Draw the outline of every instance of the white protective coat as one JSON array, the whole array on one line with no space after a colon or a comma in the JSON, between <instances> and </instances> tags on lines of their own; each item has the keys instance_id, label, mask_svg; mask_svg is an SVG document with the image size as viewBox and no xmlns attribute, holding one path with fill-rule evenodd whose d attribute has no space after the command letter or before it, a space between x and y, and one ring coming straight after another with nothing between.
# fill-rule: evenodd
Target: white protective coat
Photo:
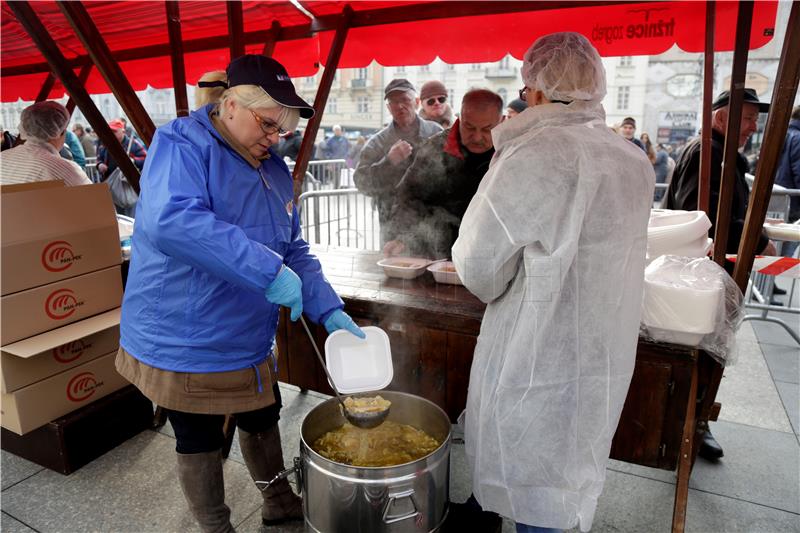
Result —
<instances>
[{"instance_id":1,"label":"white protective coat","mask_svg":"<svg viewBox=\"0 0 800 533\"><path fill-rule=\"evenodd\" d=\"M484 508L522 523L542 527L589 530L604 482L607 459L633 371L641 309L648 220L655 182L654 170L642 150L607 128L600 103L575 101L568 106L558 103L535 106L495 128L493 138L497 153L462 221L459 237L451 252L458 272L467 288L487 304L471 370L467 404L466 448L472 470L474 494Z\"/></svg>"}]
</instances>

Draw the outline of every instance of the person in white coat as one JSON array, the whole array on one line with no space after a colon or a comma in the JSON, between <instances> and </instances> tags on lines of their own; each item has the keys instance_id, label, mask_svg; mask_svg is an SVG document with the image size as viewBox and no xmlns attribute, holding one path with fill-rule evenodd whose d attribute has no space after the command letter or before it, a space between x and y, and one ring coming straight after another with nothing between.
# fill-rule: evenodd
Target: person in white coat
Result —
<instances>
[{"instance_id":1,"label":"person in white coat","mask_svg":"<svg viewBox=\"0 0 800 533\"><path fill-rule=\"evenodd\" d=\"M525 54L522 71L528 108L512 120L501 123L492 133L497 152L465 214L451 255L465 287L488 304L475 351L468 391L465 439L475 498L483 508L515 520L519 532L561 530L576 527L589 531L605 478L605 468L634 367L642 299L648 219L656 176L644 152L607 128L601 100L606 93L605 73L598 52L582 34L556 33L539 38Z\"/></svg>"}]
</instances>

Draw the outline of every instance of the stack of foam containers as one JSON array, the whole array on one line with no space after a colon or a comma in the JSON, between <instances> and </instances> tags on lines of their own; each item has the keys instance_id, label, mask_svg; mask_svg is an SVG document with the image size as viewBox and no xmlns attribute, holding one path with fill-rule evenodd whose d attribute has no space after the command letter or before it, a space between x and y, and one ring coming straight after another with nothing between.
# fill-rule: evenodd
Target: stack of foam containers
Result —
<instances>
[{"instance_id":1,"label":"stack of foam containers","mask_svg":"<svg viewBox=\"0 0 800 533\"><path fill-rule=\"evenodd\" d=\"M652 210L648 226L647 260L648 264L661 255L675 255L687 257L705 257L711 246L711 240L708 236L708 231L711 226L711 223L704 211Z\"/></svg>"},{"instance_id":2,"label":"stack of foam containers","mask_svg":"<svg viewBox=\"0 0 800 533\"><path fill-rule=\"evenodd\" d=\"M654 269L650 267L646 270L642 321L648 333L654 340L697 347L704 336L714 331L720 302L724 296L723 283L711 282L706 286L701 283L685 283L678 270ZM702 211L652 210L648 228L647 264L652 264L659 256L670 255L693 258L701 258L706 256L712 244L707 232L712 225L706 214Z\"/></svg>"}]
</instances>

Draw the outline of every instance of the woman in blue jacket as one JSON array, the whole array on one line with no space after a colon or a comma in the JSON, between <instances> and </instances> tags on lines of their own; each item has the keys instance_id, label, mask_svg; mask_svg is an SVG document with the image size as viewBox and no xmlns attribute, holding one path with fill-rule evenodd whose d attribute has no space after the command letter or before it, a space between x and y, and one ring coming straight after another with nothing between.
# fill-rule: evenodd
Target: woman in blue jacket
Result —
<instances>
[{"instance_id":1,"label":"woman in blue jacket","mask_svg":"<svg viewBox=\"0 0 800 533\"><path fill-rule=\"evenodd\" d=\"M293 203L293 182L287 167L272 149L284 131L294 131L300 118L311 118L314 109L297 95L283 65L265 56L247 55L232 61L225 72L208 73L199 81L198 103L207 103L187 117L175 120L157 130L143 171L132 246L132 258L122 310L120 350L116 361L117 369L155 403L165 408L175 432L179 480L191 510L204 532L232 532L229 507L225 506L221 456L223 415L235 412L243 456L253 480L271 480L284 466L277 422L281 405L274 340L280 305L289 308L293 321L303 312L330 332L343 328L362 338L364 334L342 310L343 304L323 275L321 267L301 235L298 213ZM264 492L263 521L266 525L302 518L302 503L285 480Z\"/></svg>"}]
</instances>

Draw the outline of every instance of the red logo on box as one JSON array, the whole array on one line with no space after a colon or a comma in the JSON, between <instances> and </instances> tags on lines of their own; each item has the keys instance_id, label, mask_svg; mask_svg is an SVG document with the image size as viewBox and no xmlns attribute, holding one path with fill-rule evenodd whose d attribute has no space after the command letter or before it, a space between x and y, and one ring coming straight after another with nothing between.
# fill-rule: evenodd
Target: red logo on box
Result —
<instances>
[{"instance_id":1,"label":"red logo on box","mask_svg":"<svg viewBox=\"0 0 800 533\"><path fill-rule=\"evenodd\" d=\"M42 253L41 260L43 267L50 272L60 272L65 270L71 266L75 260L80 259L80 255L76 256L73 251L70 243L66 241L55 241L48 244L44 249Z\"/></svg>"},{"instance_id":2,"label":"red logo on box","mask_svg":"<svg viewBox=\"0 0 800 533\"><path fill-rule=\"evenodd\" d=\"M65 344L53 349L53 356L55 360L61 363L69 363L80 358L86 348L82 340L78 340L73 342Z\"/></svg>"},{"instance_id":3,"label":"red logo on box","mask_svg":"<svg viewBox=\"0 0 800 533\"><path fill-rule=\"evenodd\" d=\"M92 396L99 387L103 385L103 382L97 380L95 376L92 372L86 372L75 375L69 382L66 391L68 399L74 402L80 402L85 400Z\"/></svg>"},{"instance_id":4,"label":"red logo on box","mask_svg":"<svg viewBox=\"0 0 800 533\"><path fill-rule=\"evenodd\" d=\"M71 289L58 289L48 296L45 303L45 309L46 313L51 319L58 320L64 319L72 315L78 307L85 303L78 300Z\"/></svg>"}]
</instances>

